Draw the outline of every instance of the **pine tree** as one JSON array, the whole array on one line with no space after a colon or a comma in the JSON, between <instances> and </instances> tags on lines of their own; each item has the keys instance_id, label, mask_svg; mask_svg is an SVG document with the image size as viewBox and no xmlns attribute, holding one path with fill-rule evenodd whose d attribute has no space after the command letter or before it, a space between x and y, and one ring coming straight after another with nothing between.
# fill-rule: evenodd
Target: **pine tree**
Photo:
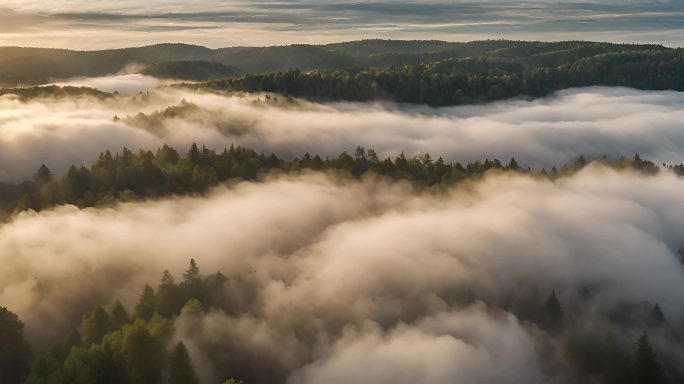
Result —
<instances>
[{"instance_id":1,"label":"pine tree","mask_svg":"<svg viewBox=\"0 0 684 384\"><path fill-rule=\"evenodd\" d=\"M44 184L50 182L52 179L52 175L50 171L46 165L42 164L39 168L34 175L34 181L39 184Z\"/></svg>"},{"instance_id":2,"label":"pine tree","mask_svg":"<svg viewBox=\"0 0 684 384\"><path fill-rule=\"evenodd\" d=\"M98 307L82 319L81 325L78 330L81 336L81 341L83 345L87 347L100 342L104 336L112 330L112 325L109 314L101 307Z\"/></svg>"},{"instance_id":3,"label":"pine tree","mask_svg":"<svg viewBox=\"0 0 684 384\"><path fill-rule=\"evenodd\" d=\"M638 342L636 354L635 380L635 384L663 384L667 383L667 379L657 358L656 354L649 341L647 334L643 333Z\"/></svg>"},{"instance_id":4,"label":"pine tree","mask_svg":"<svg viewBox=\"0 0 684 384\"><path fill-rule=\"evenodd\" d=\"M563 311L560 303L556 295L555 291L553 291L547 300L545 307L545 311L546 315L547 323L551 328L557 328L560 324L562 320L563 316Z\"/></svg>"},{"instance_id":5,"label":"pine tree","mask_svg":"<svg viewBox=\"0 0 684 384\"><path fill-rule=\"evenodd\" d=\"M200 271L198 266L193 257L190 261L190 264L188 268L183 274L184 282L189 283L194 283L201 279Z\"/></svg>"},{"instance_id":6,"label":"pine tree","mask_svg":"<svg viewBox=\"0 0 684 384\"><path fill-rule=\"evenodd\" d=\"M580 155L575 161L573 165L575 170L579 170L583 168L587 165L587 161L583 155Z\"/></svg>"},{"instance_id":7,"label":"pine tree","mask_svg":"<svg viewBox=\"0 0 684 384\"><path fill-rule=\"evenodd\" d=\"M187 158L192 165L198 165L200 162L200 153L198 147L196 143L193 143L190 148L187 155Z\"/></svg>"},{"instance_id":8,"label":"pine tree","mask_svg":"<svg viewBox=\"0 0 684 384\"><path fill-rule=\"evenodd\" d=\"M120 329L122 326L130 322L130 317L128 313L125 308L118 299L114 304L110 310L110 319L113 329L116 330Z\"/></svg>"},{"instance_id":9,"label":"pine tree","mask_svg":"<svg viewBox=\"0 0 684 384\"><path fill-rule=\"evenodd\" d=\"M514 157L512 157L508 165L508 168L512 170L517 170L519 169L519 165L517 161L516 161Z\"/></svg>"},{"instance_id":10,"label":"pine tree","mask_svg":"<svg viewBox=\"0 0 684 384\"><path fill-rule=\"evenodd\" d=\"M98 377L97 384L125 384L129 382L128 374L123 356L113 349L111 345L107 344L102 347L102 350L97 361L96 372Z\"/></svg>"},{"instance_id":11,"label":"pine tree","mask_svg":"<svg viewBox=\"0 0 684 384\"><path fill-rule=\"evenodd\" d=\"M183 342L179 342L174 349L171 355L170 360L169 379L168 384L197 384L198 380L186 347Z\"/></svg>"},{"instance_id":12,"label":"pine tree","mask_svg":"<svg viewBox=\"0 0 684 384\"><path fill-rule=\"evenodd\" d=\"M178 314L183 304L183 299L180 294L178 287L174 282L175 280L168 270L165 270L158 287L158 310L161 315L167 318L172 318L173 316Z\"/></svg>"},{"instance_id":13,"label":"pine tree","mask_svg":"<svg viewBox=\"0 0 684 384\"><path fill-rule=\"evenodd\" d=\"M4 307L0 307L0 378L2 383L11 384L18 384L23 383L29 372L31 364L31 354L29 345L24 336L24 324L19 320L18 316Z\"/></svg>"},{"instance_id":14,"label":"pine tree","mask_svg":"<svg viewBox=\"0 0 684 384\"><path fill-rule=\"evenodd\" d=\"M139 318L147 320L151 319L154 314L156 310L157 304L156 296L152 287L148 285L145 285L143 292L140 297L139 301L135 308L134 313L135 318Z\"/></svg>"},{"instance_id":15,"label":"pine tree","mask_svg":"<svg viewBox=\"0 0 684 384\"><path fill-rule=\"evenodd\" d=\"M665 317L663 313L661 308L658 303L656 303L653 308L651 312L651 315L654 321L658 324L663 324L665 321Z\"/></svg>"},{"instance_id":16,"label":"pine tree","mask_svg":"<svg viewBox=\"0 0 684 384\"><path fill-rule=\"evenodd\" d=\"M30 373L27 378L25 384L42 384L63 383L65 382L61 364L52 352L48 351L41 354L33 361Z\"/></svg>"}]
</instances>

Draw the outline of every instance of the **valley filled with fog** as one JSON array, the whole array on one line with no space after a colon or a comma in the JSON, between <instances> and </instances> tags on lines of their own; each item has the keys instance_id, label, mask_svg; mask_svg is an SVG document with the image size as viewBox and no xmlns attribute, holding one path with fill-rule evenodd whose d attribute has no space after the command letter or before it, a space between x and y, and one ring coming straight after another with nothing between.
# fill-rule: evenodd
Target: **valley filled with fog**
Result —
<instances>
[{"instance_id":1,"label":"valley filled with fog","mask_svg":"<svg viewBox=\"0 0 684 384\"><path fill-rule=\"evenodd\" d=\"M151 88L152 81L144 77L126 75L73 81L64 84L96 86L105 91L128 89L123 94L103 99L88 96L58 97L40 97L24 101L10 94L0 97L0 162L13 165L0 169L0 181L19 181L30 178L41 164L46 164L57 174L63 174L69 166L93 163L99 154L107 150L118 151L125 147L134 151L156 149L165 143L184 152L193 142L220 150L233 144L284 157L300 156L307 152L324 156L336 156L345 151L351 153L358 145L374 149L380 157L426 153L452 161L468 162L487 158L507 161L514 156L522 165L537 168L559 167L582 155L588 158L632 156L636 153L656 163L679 163L684 155L684 132L680 129L684 114L684 94L676 92L639 91L626 88L591 87L564 90L542 99L516 99L486 104L436 108L387 102L359 103L340 102L323 104L263 94L236 94L226 95L191 91L176 87Z\"/></svg>"},{"instance_id":2,"label":"valley filled with fog","mask_svg":"<svg viewBox=\"0 0 684 384\"><path fill-rule=\"evenodd\" d=\"M601 87L568 89L537 100L520 98L485 104L439 108L383 102L318 103L271 94L199 92L160 84L141 75L71 80L60 85L89 86L120 94L107 97L73 96L23 98L11 94L0 97L0 157L2 182L29 180L43 163L59 178L73 165L91 165L107 150L153 151L166 144L185 154L193 142L219 152L234 144L288 160L309 153L332 158L361 146L375 150L379 158L428 154L452 163L515 158L522 169L547 170L572 164L582 154L589 164L553 179L525 172L493 170L461 182L427 187L405 180L367 173L357 179L338 171L260 174L256 180L233 180L192 196L171 196L96 206L60 205L40 211L16 212L0 226L0 302L21 317L30 346L40 351L79 335L73 332L94 307L108 308L118 300L139 318L143 287L149 283L162 300L163 286L185 289L193 282L184 273L191 258L200 268L196 279L210 285L207 302L181 302L168 318L174 342L184 342L201 383L222 382L232 377L248 383L451 383L572 383L600 377L623 378L640 335L646 332L668 374L681 377L684 274L680 250L684 245L684 214L677 203L684 193L684 178L668 168L649 174L633 169L617 169L592 160L638 155L655 163L679 164L684 157L684 93ZM594 351L602 357L588 363L583 355ZM166 278L156 287L166 269L178 284ZM153 330L160 319L147 317ZM652 316L655 305L663 318Z\"/></svg>"}]
</instances>

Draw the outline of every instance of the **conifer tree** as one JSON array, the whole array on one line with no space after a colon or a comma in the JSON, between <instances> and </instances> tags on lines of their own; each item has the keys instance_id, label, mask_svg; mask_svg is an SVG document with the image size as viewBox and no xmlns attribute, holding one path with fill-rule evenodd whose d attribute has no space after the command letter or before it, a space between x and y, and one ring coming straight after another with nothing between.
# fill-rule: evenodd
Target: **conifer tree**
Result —
<instances>
[{"instance_id":1,"label":"conifer tree","mask_svg":"<svg viewBox=\"0 0 684 384\"><path fill-rule=\"evenodd\" d=\"M105 335L112 330L112 325L110 316L102 307L98 307L92 312L83 318L79 330L82 344L87 347L92 344L99 343Z\"/></svg>"},{"instance_id":2,"label":"conifer tree","mask_svg":"<svg viewBox=\"0 0 684 384\"><path fill-rule=\"evenodd\" d=\"M665 317L663 313L661 308L658 303L656 303L653 308L651 312L651 315L654 321L658 324L663 324L665 321Z\"/></svg>"},{"instance_id":3,"label":"conifer tree","mask_svg":"<svg viewBox=\"0 0 684 384\"><path fill-rule=\"evenodd\" d=\"M555 328L559 327L563 317L563 310L554 290L546 301L545 310L548 327Z\"/></svg>"},{"instance_id":4,"label":"conifer tree","mask_svg":"<svg viewBox=\"0 0 684 384\"><path fill-rule=\"evenodd\" d=\"M0 378L2 383L13 384L22 384L30 369L31 361L31 354L29 345L24 336L24 324L19 320L18 316L4 307L0 307Z\"/></svg>"},{"instance_id":5,"label":"conifer tree","mask_svg":"<svg viewBox=\"0 0 684 384\"><path fill-rule=\"evenodd\" d=\"M42 164L38 169L34 175L34 181L39 184L44 184L49 182L52 180L52 176L51 172L45 164Z\"/></svg>"},{"instance_id":6,"label":"conifer tree","mask_svg":"<svg viewBox=\"0 0 684 384\"><path fill-rule=\"evenodd\" d=\"M185 284L186 283L194 283L201 279L200 271L198 266L193 257L190 261L190 264L188 268L184 273L183 276Z\"/></svg>"},{"instance_id":7,"label":"conifer tree","mask_svg":"<svg viewBox=\"0 0 684 384\"><path fill-rule=\"evenodd\" d=\"M140 297L139 301L135 308L134 314L135 318L139 318L147 320L151 319L154 314L156 310L157 304L156 296L152 287L146 284L144 288L143 292Z\"/></svg>"},{"instance_id":8,"label":"conifer tree","mask_svg":"<svg viewBox=\"0 0 684 384\"><path fill-rule=\"evenodd\" d=\"M638 342L636 353L636 362L634 380L635 378L635 384L664 384L668 382L656 354L651 345L648 337L646 333L643 333Z\"/></svg>"},{"instance_id":9,"label":"conifer tree","mask_svg":"<svg viewBox=\"0 0 684 384\"><path fill-rule=\"evenodd\" d=\"M110 314L109 314L112 327L113 330L118 330L124 325L130 322L130 317L126 309L118 299L114 304L110 310Z\"/></svg>"},{"instance_id":10,"label":"conifer tree","mask_svg":"<svg viewBox=\"0 0 684 384\"><path fill-rule=\"evenodd\" d=\"M198 380L187 349L183 342L179 342L174 349L171 355L169 366L169 384L197 384Z\"/></svg>"},{"instance_id":11,"label":"conifer tree","mask_svg":"<svg viewBox=\"0 0 684 384\"><path fill-rule=\"evenodd\" d=\"M158 310L161 315L167 318L170 318L178 314L183 304L183 297L181 297L178 287L175 283L175 280L168 270L165 270L162 276L158 289Z\"/></svg>"}]
</instances>

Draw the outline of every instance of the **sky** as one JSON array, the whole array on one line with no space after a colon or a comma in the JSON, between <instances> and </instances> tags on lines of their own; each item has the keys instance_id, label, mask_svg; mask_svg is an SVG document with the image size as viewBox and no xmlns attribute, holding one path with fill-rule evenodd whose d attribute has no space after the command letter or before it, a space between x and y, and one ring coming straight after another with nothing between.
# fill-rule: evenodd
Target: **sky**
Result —
<instances>
[{"instance_id":1,"label":"sky","mask_svg":"<svg viewBox=\"0 0 684 384\"><path fill-rule=\"evenodd\" d=\"M655 43L676 47L684 46L684 3L680 0L589 0L577 1L538 0L520 1L505 0L407 1L367 0L228 1L224 0L169 1L151 0L144 1L74 0L3 0L0 6L0 45L67 48L86 50L138 46L166 42L178 42L202 45L210 47L283 45L297 43L317 44L369 38L398 39L435 39L451 41L466 41L495 38L534 40L567 40L576 39L597 41Z\"/></svg>"}]
</instances>

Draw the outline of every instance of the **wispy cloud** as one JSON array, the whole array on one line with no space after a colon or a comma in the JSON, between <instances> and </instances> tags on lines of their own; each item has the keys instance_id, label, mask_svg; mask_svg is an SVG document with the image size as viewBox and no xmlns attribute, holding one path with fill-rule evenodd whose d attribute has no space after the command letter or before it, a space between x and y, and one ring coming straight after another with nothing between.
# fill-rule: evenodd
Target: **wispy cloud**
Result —
<instances>
[{"instance_id":1,"label":"wispy cloud","mask_svg":"<svg viewBox=\"0 0 684 384\"><path fill-rule=\"evenodd\" d=\"M86 48L119 47L124 40L129 46L160 42L186 42L218 47L237 45L268 45L292 43L318 43L374 37L383 38L466 40L489 38L511 38L548 40L571 39L653 42L676 46L684 45L684 6L679 2L634 1L570 2L535 0L524 2L500 1L355 1L278 1L272 2L207 0L189 3L184 1L117 2L87 1L21 1L11 0L3 3L11 12L12 22L0 24L0 44ZM77 34L88 33L89 39L73 39ZM28 24L44 28L26 32ZM25 20L40 18L42 23L29 23Z\"/></svg>"}]
</instances>

